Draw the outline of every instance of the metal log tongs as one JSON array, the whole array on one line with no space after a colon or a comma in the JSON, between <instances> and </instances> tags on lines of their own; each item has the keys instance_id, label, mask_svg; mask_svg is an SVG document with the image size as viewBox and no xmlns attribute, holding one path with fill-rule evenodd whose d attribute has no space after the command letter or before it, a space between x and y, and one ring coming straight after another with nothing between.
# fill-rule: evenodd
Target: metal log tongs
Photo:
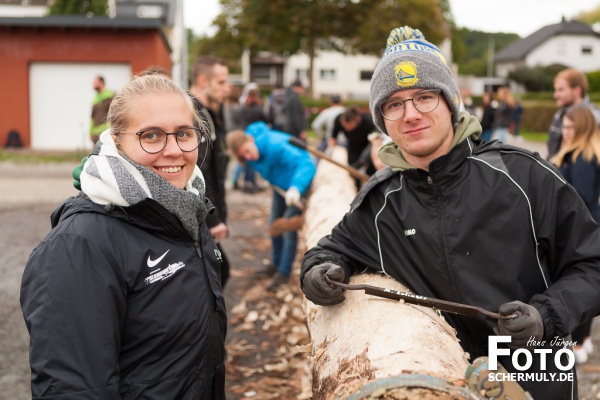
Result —
<instances>
[{"instance_id":1,"label":"metal log tongs","mask_svg":"<svg viewBox=\"0 0 600 400\"><path fill-rule=\"evenodd\" d=\"M366 294L408 303L436 309L440 311L471 317L476 317L480 315L497 320L513 319L519 317L521 313L515 313L508 315L502 315L498 313L492 312L479 307L453 302L428 297L411 293L398 291L391 289L378 287L365 284L354 285L346 284L331 279L326 275L323 277L329 286L349 290L364 290Z\"/></svg>"}]
</instances>

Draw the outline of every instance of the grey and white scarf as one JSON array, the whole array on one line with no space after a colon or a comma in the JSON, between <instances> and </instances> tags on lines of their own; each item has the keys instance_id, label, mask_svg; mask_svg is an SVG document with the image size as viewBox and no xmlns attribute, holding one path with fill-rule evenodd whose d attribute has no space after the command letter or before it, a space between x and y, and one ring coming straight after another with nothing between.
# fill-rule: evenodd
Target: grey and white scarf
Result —
<instances>
[{"instance_id":1,"label":"grey and white scarf","mask_svg":"<svg viewBox=\"0 0 600 400\"><path fill-rule=\"evenodd\" d=\"M101 135L92 153L87 159L80 177L82 192L94 202L103 205L112 204L125 207L135 204L147 198L152 198L172 213L176 215L192 238L197 241L199 237L199 227L208 214L204 201L205 185L203 175L196 165L191 177L187 182L184 190L177 188L148 168L133 161L117 148L110 130L106 130Z\"/></svg>"}]
</instances>

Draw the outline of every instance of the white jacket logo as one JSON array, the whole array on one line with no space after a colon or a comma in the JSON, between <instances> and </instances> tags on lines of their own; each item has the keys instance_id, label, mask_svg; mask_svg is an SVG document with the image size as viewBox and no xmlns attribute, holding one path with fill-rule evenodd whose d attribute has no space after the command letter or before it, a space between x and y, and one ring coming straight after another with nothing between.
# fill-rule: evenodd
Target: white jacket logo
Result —
<instances>
[{"instance_id":1,"label":"white jacket logo","mask_svg":"<svg viewBox=\"0 0 600 400\"><path fill-rule=\"evenodd\" d=\"M416 234L416 229L405 229L404 232L405 236L411 236Z\"/></svg>"},{"instance_id":2,"label":"white jacket logo","mask_svg":"<svg viewBox=\"0 0 600 400\"><path fill-rule=\"evenodd\" d=\"M145 284L149 284L164 280L170 277L178 271L178 270L186 266L183 262L178 262L173 264L169 264L167 268L153 272L150 276L145 279Z\"/></svg>"},{"instance_id":3,"label":"white jacket logo","mask_svg":"<svg viewBox=\"0 0 600 400\"><path fill-rule=\"evenodd\" d=\"M220 264L221 263L223 262L222 255L222 254L218 248L215 248L214 251L216 257Z\"/></svg>"},{"instance_id":4,"label":"white jacket logo","mask_svg":"<svg viewBox=\"0 0 600 400\"><path fill-rule=\"evenodd\" d=\"M153 261L149 255L147 261L147 266L150 268L152 268L156 266L166 255L170 250L169 248L163 255Z\"/></svg>"}]
</instances>

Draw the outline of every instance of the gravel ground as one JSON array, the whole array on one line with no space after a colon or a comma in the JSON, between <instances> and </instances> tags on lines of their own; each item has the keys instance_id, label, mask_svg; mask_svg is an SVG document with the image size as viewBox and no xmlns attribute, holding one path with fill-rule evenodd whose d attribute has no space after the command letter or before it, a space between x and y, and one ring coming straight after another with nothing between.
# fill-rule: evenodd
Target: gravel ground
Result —
<instances>
[{"instance_id":1,"label":"gravel ground","mask_svg":"<svg viewBox=\"0 0 600 400\"><path fill-rule=\"evenodd\" d=\"M0 274L3 278L0 282L0 321L2 321L0 331L0 399L19 400L32 398L29 387L28 336L23 320L19 303L19 289L22 272L28 256L36 244L46 235L50 228L49 215L66 197L77 194L71 183L70 172L75 165L71 163L27 164L18 164L3 162L0 167ZM600 399L600 349L592 354L588 363L578 367L580 399L585 400ZM262 204L270 198L266 195L246 196L241 200L239 192L230 192L231 208ZM249 249L242 251L235 247L241 243L234 238L225 242L228 255L232 257L232 265L247 258ZM264 225L247 223L239 226L238 231L247 237L249 226L256 226L256 229L264 231ZM600 346L600 324L596 323L593 329L593 337L597 346ZM262 257L257 257L257 262L262 263ZM234 286L226 289L233 293Z\"/></svg>"},{"instance_id":2,"label":"gravel ground","mask_svg":"<svg viewBox=\"0 0 600 400\"><path fill-rule=\"evenodd\" d=\"M0 398L15 400L30 399L28 352L29 337L23 320L19 302L19 291L22 272L32 248L50 231L50 214L58 204L67 197L76 193L68 177L74 165L69 163L24 165L4 162L0 164L0 274L3 278L0 282L0 320L2 324L0 331Z\"/></svg>"}]
</instances>

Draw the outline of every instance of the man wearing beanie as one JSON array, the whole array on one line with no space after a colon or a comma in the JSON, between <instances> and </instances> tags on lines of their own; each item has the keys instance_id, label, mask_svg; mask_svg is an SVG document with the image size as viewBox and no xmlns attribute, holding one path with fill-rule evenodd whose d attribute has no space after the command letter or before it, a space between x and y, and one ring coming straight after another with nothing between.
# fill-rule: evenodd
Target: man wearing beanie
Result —
<instances>
[{"instance_id":1,"label":"man wearing beanie","mask_svg":"<svg viewBox=\"0 0 600 400\"><path fill-rule=\"evenodd\" d=\"M375 174L354 199L351 210L335 228L304 256L300 277L304 294L314 303L327 306L341 303L345 298L341 289L332 287L325 282L325 275L332 280L347 282L352 274L366 272L386 274L403 283L417 294L476 306L505 315L517 314L511 318L500 320L443 314L455 329L461 344L472 360L489 355L488 340L499 335L510 342L499 344L501 351L527 350L532 356L532 364L523 370L524 360L513 366L511 356L502 356L497 359L510 372L557 374L572 373L572 378L563 381L526 379L517 382L536 399L577 399L577 385L571 351L554 357L563 346L550 344L569 339L569 334L582 323L600 313L600 227L594 223L581 199L553 167L536 154L495 141L488 143L478 139L482 127L475 117L459 111L460 93L442 54L436 46L428 42L419 30L403 27L392 31L382 58L373 75L370 96L370 108L376 127L391 137L392 142L382 147L378 156L387 166ZM398 321L400 336L403 321ZM538 355L548 351L545 358Z\"/></svg>"}]
</instances>

